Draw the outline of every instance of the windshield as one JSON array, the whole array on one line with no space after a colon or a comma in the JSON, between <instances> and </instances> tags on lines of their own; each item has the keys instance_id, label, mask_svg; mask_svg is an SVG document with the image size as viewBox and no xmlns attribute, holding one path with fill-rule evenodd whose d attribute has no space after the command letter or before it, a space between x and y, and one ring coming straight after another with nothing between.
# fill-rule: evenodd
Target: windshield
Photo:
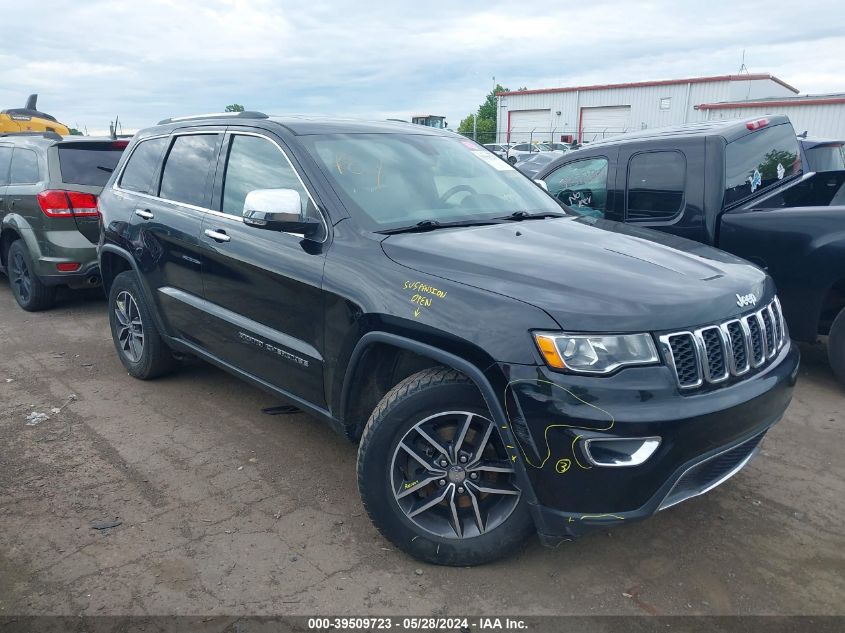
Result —
<instances>
[{"instance_id":1,"label":"windshield","mask_svg":"<svg viewBox=\"0 0 845 633\"><path fill-rule=\"evenodd\" d=\"M301 142L316 160L353 216L371 230L377 231L414 225L427 220L443 223L460 221L492 219L520 211L531 213L562 213L561 207L538 187L500 158L470 140L445 136L402 134L338 134L300 137Z\"/></svg>"}]
</instances>

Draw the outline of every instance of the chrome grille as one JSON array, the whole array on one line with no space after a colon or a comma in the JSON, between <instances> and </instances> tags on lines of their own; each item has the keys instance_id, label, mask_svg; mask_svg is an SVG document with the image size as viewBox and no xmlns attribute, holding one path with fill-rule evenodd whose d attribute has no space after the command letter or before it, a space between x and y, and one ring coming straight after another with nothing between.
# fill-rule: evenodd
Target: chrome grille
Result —
<instances>
[{"instance_id":1,"label":"chrome grille","mask_svg":"<svg viewBox=\"0 0 845 633\"><path fill-rule=\"evenodd\" d=\"M679 386L684 390L698 387L705 383L716 384L727 380L732 376L741 376L753 368L758 368L775 357L786 342L787 332L779 302L776 297L772 302L757 311L735 319L689 331L677 332L660 336L661 348L667 363L674 372Z\"/></svg>"}]
</instances>

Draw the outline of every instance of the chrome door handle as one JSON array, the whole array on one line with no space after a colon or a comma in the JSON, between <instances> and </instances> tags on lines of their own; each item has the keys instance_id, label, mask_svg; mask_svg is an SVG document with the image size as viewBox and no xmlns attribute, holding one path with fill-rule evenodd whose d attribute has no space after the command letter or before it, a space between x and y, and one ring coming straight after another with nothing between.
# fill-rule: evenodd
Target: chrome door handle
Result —
<instances>
[{"instance_id":1,"label":"chrome door handle","mask_svg":"<svg viewBox=\"0 0 845 633\"><path fill-rule=\"evenodd\" d=\"M134 211L135 215L136 215L146 220L154 219L154 214L148 210L137 209Z\"/></svg>"},{"instance_id":2,"label":"chrome door handle","mask_svg":"<svg viewBox=\"0 0 845 633\"><path fill-rule=\"evenodd\" d=\"M213 229L204 229L204 234L214 240L220 242L228 242L232 239L225 232L212 230Z\"/></svg>"}]
</instances>

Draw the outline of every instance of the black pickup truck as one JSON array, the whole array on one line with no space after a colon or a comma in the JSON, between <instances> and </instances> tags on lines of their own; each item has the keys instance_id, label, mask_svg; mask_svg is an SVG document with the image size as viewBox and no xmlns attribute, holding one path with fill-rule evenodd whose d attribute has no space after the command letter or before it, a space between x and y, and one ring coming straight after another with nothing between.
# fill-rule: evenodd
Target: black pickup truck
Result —
<instances>
[{"instance_id":1,"label":"black pickup truck","mask_svg":"<svg viewBox=\"0 0 845 633\"><path fill-rule=\"evenodd\" d=\"M714 121L637 132L595 142L554 162L536 175L557 199L580 214L625 222L662 231L717 247L759 265L774 278L792 338L813 343L819 335L829 335L828 352L831 365L838 379L845 383L845 171L811 171L801 160L802 153L792 125L786 116L770 116L760 119Z\"/></svg>"}]
</instances>

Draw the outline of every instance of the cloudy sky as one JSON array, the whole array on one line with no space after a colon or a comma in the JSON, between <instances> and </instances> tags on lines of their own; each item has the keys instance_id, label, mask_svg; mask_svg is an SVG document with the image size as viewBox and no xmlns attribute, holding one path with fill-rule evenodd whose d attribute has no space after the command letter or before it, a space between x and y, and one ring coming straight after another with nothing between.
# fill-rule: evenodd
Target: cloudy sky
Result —
<instances>
[{"instance_id":1,"label":"cloudy sky","mask_svg":"<svg viewBox=\"0 0 845 633\"><path fill-rule=\"evenodd\" d=\"M512 89L673 78L737 72L744 52L748 71L773 73L805 93L845 92L844 0L670 1L593 1L589 3L462 1L394 2L254 0L41 0L37 3L7 2L0 13L0 108L22 106L28 94L38 92L40 108L71 125L86 126L91 132L107 129L109 120L119 114L126 130L141 128L168 116L218 111L233 101L269 113L314 113L408 119L414 113L444 114L452 126L479 104L496 81Z\"/></svg>"}]
</instances>

